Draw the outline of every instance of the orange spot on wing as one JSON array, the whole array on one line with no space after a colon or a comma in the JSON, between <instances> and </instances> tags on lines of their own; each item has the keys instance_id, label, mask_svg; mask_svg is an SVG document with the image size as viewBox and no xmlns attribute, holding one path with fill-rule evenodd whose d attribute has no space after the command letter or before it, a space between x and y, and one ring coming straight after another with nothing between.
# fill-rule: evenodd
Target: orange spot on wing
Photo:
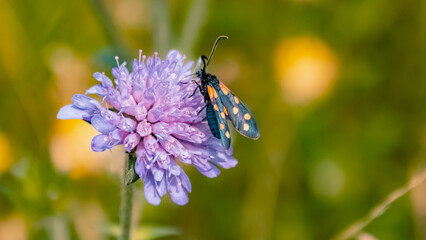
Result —
<instances>
[{"instance_id":1,"label":"orange spot on wing","mask_svg":"<svg viewBox=\"0 0 426 240\"><path fill-rule=\"evenodd\" d=\"M219 111L219 109L217 105L218 104L214 104L214 109L217 111Z\"/></svg>"},{"instance_id":2,"label":"orange spot on wing","mask_svg":"<svg viewBox=\"0 0 426 240\"><path fill-rule=\"evenodd\" d=\"M239 110L237 107L233 107L233 113L236 114L240 111Z\"/></svg>"},{"instance_id":3,"label":"orange spot on wing","mask_svg":"<svg viewBox=\"0 0 426 240\"><path fill-rule=\"evenodd\" d=\"M222 83L220 83L220 87L224 94L227 95L228 95L229 91L227 87Z\"/></svg>"},{"instance_id":4,"label":"orange spot on wing","mask_svg":"<svg viewBox=\"0 0 426 240\"><path fill-rule=\"evenodd\" d=\"M209 96L213 96L213 90L214 90L211 86L207 86Z\"/></svg>"},{"instance_id":5,"label":"orange spot on wing","mask_svg":"<svg viewBox=\"0 0 426 240\"><path fill-rule=\"evenodd\" d=\"M209 86L207 86L208 90L208 93L211 98L213 96L216 100L218 97L218 95L216 91L213 87Z\"/></svg>"},{"instance_id":6,"label":"orange spot on wing","mask_svg":"<svg viewBox=\"0 0 426 240\"><path fill-rule=\"evenodd\" d=\"M239 104L239 100L235 95L234 97L234 101L238 104Z\"/></svg>"}]
</instances>

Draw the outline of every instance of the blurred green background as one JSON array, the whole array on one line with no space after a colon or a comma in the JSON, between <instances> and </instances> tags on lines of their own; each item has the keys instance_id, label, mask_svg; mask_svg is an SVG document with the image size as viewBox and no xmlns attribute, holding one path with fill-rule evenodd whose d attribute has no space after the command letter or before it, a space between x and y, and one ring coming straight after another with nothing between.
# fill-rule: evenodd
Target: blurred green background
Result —
<instances>
[{"instance_id":1,"label":"blurred green background","mask_svg":"<svg viewBox=\"0 0 426 240\"><path fill-rule=\"evenodd\" d=\"M190 166L184 167L194 187L186 206L176 206L167 195L159 206L148 205L143 196L143 186L140 181L135 185L134 212L134 239L295 239L329 239L360 218L391 192L403 185L415 174L426 168L426 93L426 0L291 0L270 1L150 0L38 0L0 0L0 187L0 239L113 239L117 230L120 195L119 183L124 159L123 149L119 147L102 153L93 153L90 148L91 138L97 133L90 125L78 120L56 120L56 114L60 107L70 103L73 94L82 93L96 82L91 73L98 71L111 75L115 55L128 62L138 56L138 48L150 56L155 50L163 58L172 47L178 49L194 61L202 54L208 54L216 37L223 33L231 39L221 42L209 69L250 106L260 126L261 138L256 142L234 134L234 155L240 162L235 168L223 171L216 179L208 179ZM426 239L426 184L422 184L392 204L388 210L364 229L367 233L357 239Z\"/></svg>"}]
</instances>

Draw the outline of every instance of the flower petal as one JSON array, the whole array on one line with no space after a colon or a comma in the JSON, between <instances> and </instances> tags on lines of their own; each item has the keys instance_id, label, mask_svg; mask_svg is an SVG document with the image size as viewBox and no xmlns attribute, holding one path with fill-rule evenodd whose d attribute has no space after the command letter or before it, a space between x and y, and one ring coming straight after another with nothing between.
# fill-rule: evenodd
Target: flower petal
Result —
<instances>
[{"instance_id":1,"label":"flower petal","mask_svg":"<svg viewBox=\"0 0 426 240\"><path fill-rule=\"evenodd\" d=\"M125 131L131 132L136 129L137 123L135 121L129 118L127 118L123 117L118 125L119 128Z\"/></svg>"},{"instance_id":2,"label":"flower petal","mask_svg":"<svg viewBox=\"0 0 426 240\"><path fill-rule=\"evenodd\" d=\"M90 115L90 114L83 110L76 107L71 104L70 104L61 108L58 113L57 116L58 119L84 119L89 117Z\"/></svg>"},{"instance_id":3,"label":"flower petal","mask_svg":"<svg viewBox=\"0 0 426 240\"><path fill-rule=\"evenodd\" d=\"M140 121L146 118L147 114L147 110L143 104L139 103L135 108L135 118L139 121Z\"/></svg>"},{"instance_id":4,"label":"flower petal","mask_svg":"<svg viewBox=\"0 0 426 240\"><path fill-rule=\"evenodd\" d=\"M175 176L171 176L173 177L168 178L168 181L167 188L170 193L170 194L172 201L179 205L184 205L188 202L188 198L187 193L183 187L180 178Z\"/></svg>"},{"instance_id":5,"label":"flower petal","mask_svg":"<svg viewBox=\"0 0 426 240\"><path fill-rule=\"evenodd\" d=\"M131 152L133 148L134 148L139 144L141 136L137 133L133 133L128 135L127 136L124 140L124 146L127 152Z\"/></svg>"},{"instance_id":6,"label":"flower petal","mask_svg":"<svg viewBox=\"0 0 426 240\"><path fill-rule=\"evenodd\" d=\"M93 77L99 81L101 82L102 86L106 87L107 88L113 88L114 86L111 80L104 74L97 72L93 74Z\"/></svg>"},{"instance_id":7,"label":"flower petal","mask_svg":"<svg viewBox=\"0 0 426 240\"><path fill-rule=\"evenodd\" d=\"M164 176L164 170L159 168L155 163L154 165L151 169L152 173L154 177L154 180L158 182L162 180Z\"/></svg>"},{"instance_id":8,"label":"flower petal","mask_svg":"<svg viewBox=\"0 0 426 240\"><path fill-rule=\"evenodd\" d=\"M191 191L192 188L191 183L188 177L184 171L182 171L180 176L182 183L182 184L188 192L192 192Z\"/></svg>"},{"instance_id":9,"label":"flower petal","mask_svg":"<svg viewBox=\"0 0 426 240\"><path fill-rule=\"evenodd\" d=\"M94 111L97 110L97 106L91 101L95 99L93 99L87 96L80 94L75 94L72 98L73 105L81 109L85 109Z\"/></svg>"},{"instance_id":10,"label":"flower petal","mask_svg":"<svg viewBox=\"0 0 426 240\"><path fill-rule=\"evenodd\" d=\"M144 194L146 199L150 204L155 205L159 205L161 201L160 195L158 193L156 189L155 182L155 181L151 173L149 173L147 177L144 180Z\"/></svg>"},{"instance_id":11,"label":"flower petal","mask_svg":"<svg viewBox=\"0 0 426 240\"><path fill-rule=\"evenodd\" d=\"M116 126L112 124L109 120L105 119L104 117L99 114L95 114L91 119L91 123L94 128L101 133L106 134L107 134L110 132L111 132L116 129Z\"/></svg>"},{"instance_id":12,"label":"flower petal","mask_svg":"<svg viewBox=\"0 0 426 240\"><path fill-rule=\"evenodd\" d=\"M207 162L208 161L201 162L197 161L193 161L193 165L204 175L210 178L212 178L216 177L220 174L220 170L215 166L214 165Z\"/></svg>"},{"instance_id":13,"label":"flower petal","mask_svg":"<svg viewBox=\"0 0 426 240\"><path fill-rule=\"evenodd\" d=\"M93 151L97 152L101 152L111 148L109 145L110 139L108 135L104 135L102 134L95 136L92 140L91 147Z\"/></svg>"},{"instance_id":14,"label":"flower petal","mask_svg":"<svg viewBox=\"0 0 426 240\"><path fill-rule=\"evenodd\" d=\"M164 114L164 110L159 106L155 106L148 112L147 119L148 121L154 123L154 122L158 122L160 119Z\"/></svg>"},{"instance_id":15,"label":"flower petal","mask_svg":"<svg viewBox=\"0 0 426 240\"><path fill-rule=\"evenodd\" d=\"M146 119L144 119L144 120L140 122L137 126L137 132L143 137L150 135L152 131L151 128L151 124L146 121Z\"/></svg>"},{"instance_id":16,"label":"flower petal","mask_svg":"<svg viewBox=\"0 0 426 240\"><path fill-rule=\"evenodd\" d=\"M88 94L97 94L99 96L106 96L108 93L108 89L104 87L100 84L96 84L98 85L95 85L88 89L85 94L87 95Z\"/></svg>"},{"instance_id":17,"label":"flower petal","mask_svg":"<svg viewBox=\"0 0 426 240\"><path fill-rule=\"evenodd\" d=\"M157 191L160 196L164 196L167 192L167 186L166 177L163 177L161 181L159 182L157 182L157 187L158 185Z\"/></svg>"}]
</instances>

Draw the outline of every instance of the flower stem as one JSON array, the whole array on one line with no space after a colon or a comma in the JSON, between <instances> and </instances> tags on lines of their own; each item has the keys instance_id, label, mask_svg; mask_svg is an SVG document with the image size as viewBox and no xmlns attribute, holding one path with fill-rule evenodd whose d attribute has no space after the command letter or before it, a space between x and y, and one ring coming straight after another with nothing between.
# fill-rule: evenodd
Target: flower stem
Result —
<instances>
[{"instance_id":1,"label":"flower stem","mask_svg":"<svg viewBox=\"0 0 426 240\"><path fill-rule=\"evenodd\" d=\"M404 195L424 181L426 180L426 169L423 172L411 178L409 182L404 186L395 190L389 194L387 198L374 207L365 217L355 222L351 225L346 228L333 239L339 240L350 239L354 237L358 234L369 224L374 220L383 214L389 207L392 203Z\"/></svg>"},{"instance_id":2,"label":"flower stem","mask_svg":"<svg viewBox=\"0 0 426 240\"><path fill-rule=\"evenodd\" d=\"M134 154L130 153L127 158L125 162L123 180L121 186L121 199L120 214L121 236L121 240L130 240L130 234L132 214L132 203L133 191L132 184L127 184L126 177L128 174L129 169L133 171L133 168L130 168L131 164L134 164Z\"/></svg>"}]
</instances>

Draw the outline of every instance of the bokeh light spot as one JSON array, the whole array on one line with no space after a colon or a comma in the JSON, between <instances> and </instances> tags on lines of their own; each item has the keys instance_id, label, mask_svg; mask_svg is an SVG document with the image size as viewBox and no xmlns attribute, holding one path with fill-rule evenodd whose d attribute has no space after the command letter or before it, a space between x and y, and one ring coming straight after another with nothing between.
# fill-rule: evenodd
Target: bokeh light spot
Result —
<instances>
[{"instance_id":1,"label":"bokeh light spot","mask_svg":"<svg viewBox=\"0 0 426 240\"><path fill-rule=\"evenodd\" d=\"M9 142L5 135L4 136L1 132L0 134L0 174L4 173L6 171L10 168L13 163L13 159L11 147Z\"/></svg>"},{"instance_id":2,"label":"bokeh light spot","mask_svg":"<svg viewBox=\"0 0 426 240\"><path fill-rule=\"evenodd\" d=\"M27 239L27 230L26 223L23 217L19 216L12 216L8 218L0 221L0 239L8 239L19 240L23 240Z\"/></svg>"},{"instance_id":3,"label":"bokeh light spot","mask_svg":"<svg viewBox=\"0 0 426 240\"><path fill-rule=\"evenodd\" d=\"M293 105L305 105L318 98L325 95L332 85L337 73L338 67L337 61L331 49L318 39L305 37L297 37L284 40L278 45L275 54L275 61L276 79L281 88L282 93L284 100Z\"/></svg>"},{"instance_id":4,"label":"bokeh light spot","mask_svg":"<svg viewBox=\"0 0 426 240\"><path fill-rule=\"evenodd\" d=\"M343 171L339 165L335 161L327 160L323 160L314 167L313 172L311 179L311 185L313 192L317 195L321 197L328 198L336 198L343 188L344 184L345 178Z\"/></svg>"},{"instance_id":5,"label":"bokeh light spot","mask_svg":"<svg viewBox=\"0 0 426 240\"><path fill-rule=\"evenodd\" d=\"M105 212L101 208L98 203L93 202L85 203L79 202L78 200L74 200L70 205L72 212L73 217L79 239L87 239L96 240L105 239L100 229L105 219Z\"/></svg>"},{"instance_id":6,"label":"bokeh light spot","mask_svg":"<svg viewBox=\"0 0 426 240\"><path fill-rule=\"evenodd\" d=\"M83 92L86 90L88 84L88 80L95 82L87 66L88 65L82 58L78 56L73 52L71 48L58 44L54 44L46 50L48 58L48 63L53 73L58 90L57 97L60 103L67 103L74 93Z\"/></svg>"},{"instance_id":7,"label":"bokeh light spot","mask_svg":"<svg viewBox=\"0 0 426 240\"><path fill-rule=\"evenodd\" d=\"M57 120L50 146L50 152L54 165L59 171L67 173L74 178L78 178L90 175L98 175L108 170L117 173L121 173L121 171L125 157L125 152L124 148L117 146L110 150L100 153L91 151L91 141L94 136L99 134L91 125L80 120L69 120L65 121L61 120Z\"/></svg>"}]
</instances>

